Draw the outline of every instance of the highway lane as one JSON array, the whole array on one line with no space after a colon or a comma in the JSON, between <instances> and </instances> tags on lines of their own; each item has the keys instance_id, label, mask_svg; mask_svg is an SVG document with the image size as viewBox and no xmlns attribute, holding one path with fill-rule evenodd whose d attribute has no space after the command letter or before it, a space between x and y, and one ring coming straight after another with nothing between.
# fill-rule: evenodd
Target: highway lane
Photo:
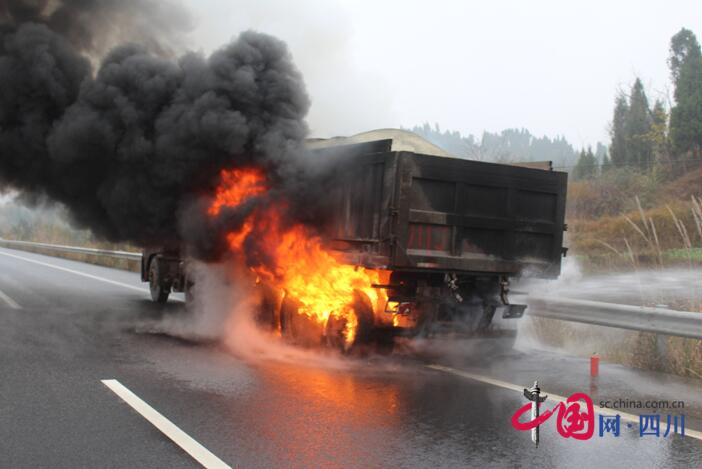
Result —
<instances>
[{"instance_id":1,"label":"highway lane","mask_svg":"<svg viewBox=\"0 0 702 469\"><path fill-rule=\"evenodd\" d=\"M101 379L116 379L214 454L234 467L520 467L581 467L585 465L702 465L702 441L694 438L639 437L638 430L623 428L621 438L607 437L581 442L560 438L552 421L542 427L542 444L534 449L527 434L512 430L509 417L525 402L520 393L424 366L436 363L526 386L538 377L545 390L567 396L577 390L610 397L684 399L691 414L687 425L698 428L700 382L604 365L598 382L589 381L585 360L526 349L515 350L498 340L413 343L389 357L369 357L338 360L282 361L236 356L222 345L181 340L166 336L139 333L141 324L167 316L186 314L182 303L154 306L136 274L13 250L0 249L0 290L17 305L17 309L0 297L0 467L197 467L195 461L101 383Z\"/></svg>"}]
</instances>

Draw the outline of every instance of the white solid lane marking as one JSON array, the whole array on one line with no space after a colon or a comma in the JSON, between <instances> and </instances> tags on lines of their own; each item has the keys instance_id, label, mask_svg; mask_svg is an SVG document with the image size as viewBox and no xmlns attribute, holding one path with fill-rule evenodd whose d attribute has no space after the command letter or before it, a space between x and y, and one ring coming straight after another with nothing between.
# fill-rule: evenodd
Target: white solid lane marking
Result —
<instances>
[{"instance_id":1,"label":"white solid lane marking","mask_svg":"<svg viewBox=\"0 0 702 469\"><path fill-rule=\"evenodd\" d=\"M0 299L2 299L10 308L15 309L21 309L20 305L16 302L14 300L1 290L0 291Z\"/></svg>"},{"instance_id":2,"label":"white solid lane marking","mask_svg":"<svg viewBox=\"0 0 702 469\"><path fill-rule=\"evenodd\" d=\"M444 372L506 389L519 392L521 394L525 386L521 386L481 375L468 372L437 364L426 365L426 367L431 369ZM623 412L613 409L605 408L593 403L596 411L602 414L611 416L620 415L622 420L638 424L640 416ZM702 441L702 432L685 427L685 435ZM542 394L548 395L549 399L558 402L565 402L568 398L542 390Z\"/></svg>"},{"instance_id":3,"label":"white solid lane marking","mask_svg":"<svg viewBox=\"0 0 702 469\"><path fill-rule=\"evenodd\" d=\"M114 379L100 380L105 385L153 425L190 455L203 466L207 468L232 468L228 465L183 431L161 414L146 403L118 381Z\"/></svg>"},{"instance_id":4,"label":"white solid lane marking","mask_svg":"<svg viewBox=\"0 0 702 469\"><path fill-rule=\"evenodd\" d=\"M0 255L2 255L51 268L65 272L99 281L129 289L142 293L149 294L149 290L139 287L121 282L120 282L74 270L48 263L16 255L3 252L0 252ZM171 298L175 301L183 302L182 298Z\"/></svg>"}]
</instances>

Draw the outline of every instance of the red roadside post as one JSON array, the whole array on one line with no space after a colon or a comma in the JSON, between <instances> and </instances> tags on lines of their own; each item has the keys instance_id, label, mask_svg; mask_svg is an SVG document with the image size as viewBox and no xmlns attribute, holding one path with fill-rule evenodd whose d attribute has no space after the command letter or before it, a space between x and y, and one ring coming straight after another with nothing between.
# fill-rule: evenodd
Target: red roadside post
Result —
<instances>
[{"instance_id":1,"label":"red roadside post","mask_svg":"<svg viewBox=\"0 0 702 469\"><path fill-rule=\"evenodd\" d=\"M597 377L599 374L599 356L597 353L593 353L590 359L590 376L593 377Z\"/></svg>"}]
</instances>

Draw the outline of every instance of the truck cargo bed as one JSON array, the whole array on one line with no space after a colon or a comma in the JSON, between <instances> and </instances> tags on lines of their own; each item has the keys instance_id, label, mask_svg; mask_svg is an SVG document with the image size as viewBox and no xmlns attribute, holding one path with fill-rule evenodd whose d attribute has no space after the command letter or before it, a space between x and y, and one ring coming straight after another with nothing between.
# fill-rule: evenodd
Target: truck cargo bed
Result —
<instances>
[{"instance_id":1,"label":"truck cargo bed","mask_svg":"<svg viewBox=\"0 0 702 469\"><path fill-rule=\"evenodd\" d=\"M335 208L334 220L329 226L334 248L343 253L349 262L367 267L397 270L434 270L513 275L526 273L544 277L556 277L560 273L567 183L567 173L390 150L389 142L379 141L372 144L354 145L341 150L325 151L319 156L334 159L337 177L331 197Z\"/></svg>"}]
</instances>

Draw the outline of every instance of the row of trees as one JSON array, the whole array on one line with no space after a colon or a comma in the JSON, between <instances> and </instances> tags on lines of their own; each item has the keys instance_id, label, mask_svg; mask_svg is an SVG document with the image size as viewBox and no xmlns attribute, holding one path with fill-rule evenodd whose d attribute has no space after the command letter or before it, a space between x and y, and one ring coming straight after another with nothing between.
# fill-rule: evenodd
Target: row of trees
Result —
<instances>
[{"instance_id":1,"label":"row of trees","mask_svg":"<svg viewBox=\"0 0 702 469\"><path fill-rule=\"evenodd\" d=\"M499 133L484 132L479 139L472 135L464 136L459 132L443 130L436 123L433 127L426 123L421 126L415 126L409 130L425 138L436 145L457 156L469 159L498 162L533 161L552 160L557 167L572 167L577 160L578 154L571 144L564 138L559 136L554 138L533 136L527 129L506 129Z\"/></svg>"},{"instance_id":2,"label":"row of trees","mask_svg":"<svg viewBox=\"0 0 702 469\"><path fill-rule=\"evenodd\" d=\"M674 89L674 102L669 107L669 113L664 101L657 99L651 107L640 78L635 80L628 94L621 92L616 96L610 135L609 157L599 159L601 172L613 167L627 167L648 170L661 163L672 167L683 168L702 160L702 54L698 40L692 31L683 28L671 38L668 64ZM583 150L572 173L575 179L589 178L599 173L597 157L593 166L592 152Z\"/></svg>"},{"instance_id":3,"label":"row of trees","mask_svg":"<svg viewBox=\"0 0 702 469\"><path fill-rule=\"evenodd\" d=\"M664 103L657 99L651 108L642 83L637 77L628 96L621 92L616 99L611 130L610 161L603 161L604 164L610 163L615 167L632 166L644 169L650 168L656 160L660 160L668 154L668 148L666 134L666 123L668 118Z\"/></svg>"},{"instance_id":4,"label":"row of trees","mask_svg":"<svg viewBox=\"0 0 702 469\"><path fill-rule=\"evenodd\" d=\"M577 163L573 169L572 174L572 178L576 180L589 179L599 174L600 167L599 162L607 159L606 152L599 160L592 151L591 146L586 150L583 149L580 153Z\"/></svg>"}]
</instances>

